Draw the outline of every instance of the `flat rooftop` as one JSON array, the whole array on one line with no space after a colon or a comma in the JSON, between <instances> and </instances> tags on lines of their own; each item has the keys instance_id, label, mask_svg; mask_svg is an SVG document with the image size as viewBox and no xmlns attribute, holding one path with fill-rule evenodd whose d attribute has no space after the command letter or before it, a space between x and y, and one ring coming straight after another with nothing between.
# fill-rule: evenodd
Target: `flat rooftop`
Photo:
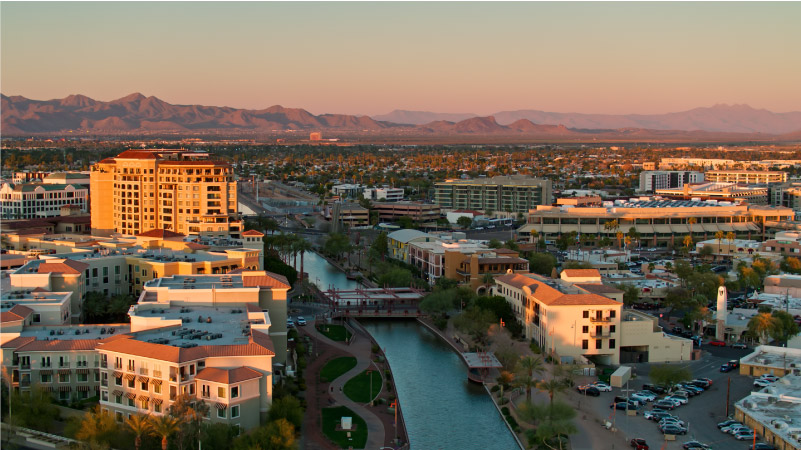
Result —
<instances>
[{"instance_id":1,"label":"flat rooftop","mask_svg":"<svg viewBox=\"0 0 801 450\"><path fill-rule=\"evenodd\" d=\"M137 257L151 261L172 262L190 262L213 261L222 261L228 259L228 255L222 252L207 252L185 253L187 252L168 249L145 249L141 247L131 247L124 250L114 250L104 249L97 252L89 251L44 255L44 259L57 258L62 258L80 261L84 261L92 259L100 259L109 257L128 256Z\"/></svg>"},{"instance_id":2,"label":"flat rooftop","mask_svg":"<svg viewBox=\"0 0 801 450\"><path fill-rule=\"evenodd\" d=\"M763 345L757 347L753 353L741 358L741 364L747 364L768 367L773 367L784 370L786 368L797 367L801 367L801 349L796 349ZM801 389L801 383L798 388Z\"/></svg>"},{"instance_id":3,"label":"flat rooftop","mask_svg":"<svg viewBox=\"0 0 801 450\"><path fill-rule=\"evenodd\" d=\"M243 288L244 286L241 275L235 274L215 274L205 275L175 275L168 277L163 277L146 282L145 287L165 287L169 289L212 289L210 288L220 289Z\"/></svg>"},{"instance_id":4,"label":"flat rooftop","mask_svg":"<svg viewBox=\"0 0 801 450\"><path fill-rule=\"evenodd\" d=\"M112 335L126 334L130 332L130 324L104 324L102 325L62 325L44 326L40 327L36 326L31 326L27 327L20 333L20 337L34 337L38 340L81 340L104 339Z\"/></svg>"},{"instance_id":5,"label":"flat rooftop","mask_svg":"<svg viewBox=\"0 0 801 450\"><path fill-rule=\"evenodd\" d=\"M0 308L10 307L16 304L20 304L24 305L33 303L52 302L59 302L65 299L71 292L58 292L40 291L34 292L30 290L25 290L23 291L4 291L0 297Z\"/></svg>"},{"instance_id":6,"label":"flat rooftop","mask_svg":"<svg viewBox=\"0 0 801 450\"><path fill-rule=\"evenodd\" d=\"M801 448L801 376L793 375L787 375L775 383L738 401L735 407L759 422L796 448Z\"/></svg>"},{"instance_id":7,"label":"flat rooftop","mask_svg":"<svg viewBox=\"0 0 801 450\"><path fill-rule=\"evenodd\" d=\"M187 348L198 345L224 345L247 344L250 333L250 324L269 324L269 317L264 313L265 319L248 319L247 306L227 307L193 306L161 308L153 308L140 303L131 309L132 316L161 318L165 320L180 320L183 324L179 327L170 326L163 328L137 332L136 339L142 341Z\"/></svg>"}]
</instances>

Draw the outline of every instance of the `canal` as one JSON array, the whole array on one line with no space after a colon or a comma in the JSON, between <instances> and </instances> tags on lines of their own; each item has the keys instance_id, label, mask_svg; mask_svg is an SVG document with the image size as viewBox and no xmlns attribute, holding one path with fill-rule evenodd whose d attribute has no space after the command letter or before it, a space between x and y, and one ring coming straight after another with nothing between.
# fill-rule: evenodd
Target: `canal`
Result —
<instances>
[{"instance_id":1,"label":"canal","mask_svg":"<svg viewBox=\"0 0 801 450\"><path fill-rule=\"evenodd\" d=\"M393 371L396 387L412 450L460 450L464 449L501 450L511 450L519 448L483 387L467 381L467 368L453 349L432 332L415 320L374 320L361 322L384 350ZM348 280L345 275L316 253L308 252L304 258L304 268L309 275L309 280L323 290L334 288L345 290L355 289L360 286L356 281Z\"/></svg>"}]
</instances>

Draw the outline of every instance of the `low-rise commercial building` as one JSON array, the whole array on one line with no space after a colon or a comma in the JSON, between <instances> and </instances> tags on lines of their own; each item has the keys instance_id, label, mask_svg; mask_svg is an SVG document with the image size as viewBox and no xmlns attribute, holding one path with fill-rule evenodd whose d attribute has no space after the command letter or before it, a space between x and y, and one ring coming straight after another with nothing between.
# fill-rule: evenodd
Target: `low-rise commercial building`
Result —
<instances>
[{"instance_id":1,"label":"low-rise commercial building","mask_svg":"<svg viewBox=\"0 0 801 450\"><path fill-rule=\"evenodd\" d=\"M801 375L801 349L763 345L756 347L752 353L740 359L740 374L758 377L764 374L769 374L781 377L791 374Z\"/></svg>"},{"instance_id":2,"label":"low-rise commercial building","mask_svg":"<svg viewBox=\"0 0 801 450\"><path fill-rule=\"evenodd\" d=\"M801 428L797 427L801 419L801 376L795 374L785 376L778 381L759 391L755 392L735 403L735 413L734 418L753 430L760 438L759 440L773 446L776 450L797 450L801 448Z\"/></svg>"},{"instance_id":3,"label":"low-rise commercial building","mask_svg":"<svg viewBox=\"0 0 801 450\"><path fill-rule=\"evenodd\" d=\"M443 240L437 239L432 241L413 241L409 243L409 263L419 268L423 274L424 278L431 284L435 284L438 279L445 275L445 252L460 252L464 254L471 254L489 249L482 241L459 239L460 240L446 239Z\"/></svg>"},{"instance_id":4,"label":"low-rise commercial building","mask_svg":"<svg viewBox=\"0 0 801 450\"><path fill-rule=\"evenodd\" d=\"M370 200L389 202L398 202L403 200L405 191L401 188L396 188L384 186L385 187L371 188L366 188L363 192L364 197Z\"/></svg>"},{"instance_id":5,"label":"low-rise commercial building","mask_svg":"<svg viewBox=\"0 0 801 450\"><path fill-rule=\"evenodd\" d=\"M373 211L377 212L380 220L383 221L394 222L398 220L402 217L408 217L418 223L435 222L441 217L441 211L439 206L434 204L428 204L417 202L404 202L399 201L392 203L379 202L373 204Z\"/></svg>"},{"instance_id":6,"label":"low-rise commercial building","mask_svg":"<svg viewBox=\"0 0 801 450\"><path fill-rule=\"evenodd\" d=\"M714 200L728 202L734 202L745 201L751 204L758 205L768 205L768 187L755 187L743 186L732 183L724 182L708 182L699 184L686 184L680 188L670 188L656 189L655 194L669 198L691 200L689 199L708 200Z\"/></svg>"}]
</instances>

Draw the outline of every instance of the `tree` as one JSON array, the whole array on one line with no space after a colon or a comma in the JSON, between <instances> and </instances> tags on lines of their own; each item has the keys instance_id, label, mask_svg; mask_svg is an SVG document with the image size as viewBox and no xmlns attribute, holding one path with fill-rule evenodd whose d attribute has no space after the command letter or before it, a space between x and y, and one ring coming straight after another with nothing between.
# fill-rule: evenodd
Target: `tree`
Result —
<instances>
[{"instance_id":1,"label":"tree","mask_svg":"<svg viewBox=\"0 0 801 450\"><path fill-rule=\"evenodd\" d=\"M673 312L677 310L682 310L690 308L693 304L691 292L685 288L675 287L668 290L667 294L664 301L665 306L669 307L671 309L666 313L669 318Z\"/></svg>"},{"instance_id":2,"label":"tree","mask_svg":"<svg viewBox=\"0 0 801 450\"><path fill-rule=\"evenodd\" d=\"M778 319L771 314L766 312L761 312L752 317L748 322L747 327L749 334L758 338L763 345L767 344L771 335L775 333L777 328L781 326Z\"/></svg>"},{"instance_id":3,"label":"tree","mask_svg":"<svg viewBox=\"0 0 801 450\"><path fill-rule=\"evenodd\" d=\"M793 316L787 312L779 310L775 310L771 312L776 322L775 327L771 333L771 337L776 341L785 343L795 335L799 334L799 326L795 321Z\"/></svg>"},{"instance_id":4,"label":"tree","mask_svg":"<svg viewBox=\"0 0 801 450\"><path fill-rule=\"evenodd\" d=\"M167 450L169 442L168 439L179 430L179 422L177 418L167 415L162 415L156 417L153 421L153 432L162 438L161 445L163 450Z\"/></svg>"},{"instance_id":5,"label":"tree","mask_svg":"<svg viewBox=\"0 0 801 450\"><path fill-rule=\"evenodd\" d=\"M621 241L624 237L624 233L621 231L617 231L615 236L616 236L617 243L618 249L622 249L621 242Z\"/></svg>"},{"instance_id":6,"label":"tree","mask_svg":"<svg viewBox=\"0 0 801 450\"><path fill-rule=\"evenodd\" d=\"M270 408L268 415L270 421L284 420L291 424L295 428L299 429L303 423L304 411L299 402L298 399L292 396L284 396L286 397L274 400Z\"/></svg>"},{"instance_id":7,"label":"tree","mask_svg":"<svg viewBox=\"0 0 801 450\"><path fill-rule=\"evenodd\" d=\"M178 448L182 449L191 444L194 440L195 436L199 436L203 417L207 416L209 412L209 406L205 401L195 402L192 396L185 393L178 396L169 409L169 415L178 421L178 428L176 431Z\"/></svg>"},{"instance_id":8,"label":"tree","mask_svg":"<svg viewBox=\"0 0 801 450\"><path fill-rule=\"evenodd\" d=\"M545 276L549 276L556 265L557 261L555 257L549 253L533 253L529 258L529 268L531 272Z\"/></svg>"},{"instance_id":9,"label":"tree","mask_svg":"<svg viewBox=\"0 0 801 450\"><path fill-rule=\"evenodd\" d=\"M670 387L671 389L675 384L692 379L692 375L689 369L683 367L664 364L652 366L649 375L650 380L656 384Z\"/></svg>"},{"instance_id":10,"label":"tree","mask_svg":"<svg viewBox=\"0 0 801 450\"><path fill-rule=\"evenodd\" d=\"M576 411L572 406L562 402L557 401L550 405L540 404L535 404L528 402L523 403L518 409L518 415L520 419L528 423L536 424L536 429L527 431L530 446L537 447L542 444L553 450L557 448L553 444L552 440L556 437L560 450L562 447L562 441L561 437L576 433L577 429L573 422L576 415Z\"/></svg>"},{"instance_id":11,"label":"tree","mask_svg":"<svg viewBox=\"0 0 801 450\"><path fill-rule=\"evenodd\" d=\"M141 414L136 414L125 420L125 424L129 430L135 435L134 445L136 450L140 450L142 438L153 433L153 427L149 416Z\"/></svg>"},{"instance_id":12,"label":"tree","mask_svg":"<svg viewBox=\"0 0 801 450\"><path fill-rule=\"evenodd\" d=\"M505 370L500 371L500 375L496 381L497 381L500 387L500 397L502 398L504 395L504 391L507 386L514 382L515 378L515 374Z\"/></svg>"},{"instance_id":13,"label":"tree","mask_svg":"<svg viewBox=\"0 0 801 450\"><path fill-rule=\"evenodd\" d=\"M721 253L721 242L725 236L724 231L720 230L716 232L714 236L715 238L718 242L718 255L722 254ZM707 246L703 247L706 248L706 247Z\"/></svg>"},{"instance_id":14,"label":"tree","mask_svg":"<svg viewBox=\"0 0 801 450\"><path fill-rule=\"evenodd\" d=\"M402 216L398 218L398 224L404 229L414 229L416 228L416 224L414 220L410 217L408 216Z\"/></svg>"},{"instance_id":15,"label":"tree","mask_svg":"<svg viewBox=\"0 0 801 450\"><path fill-rule=\"evenodd\" d=\"M706 245L704 246L703 246L699 252L699 256L700 256L705 260L712 259L710 258L714 255L713 250L710 246Z\"/></svg>"},{"instance_id":16,"label":"tree","mask_svg":"<svg viewBox=\"0 0 801 450\"><path fill-rule=\"evenodd\" d=\"M461 216L457 219L457 223L461 228L466 229L470 228L471 224L472 224L473 220L471 217L467 216Z\"/></svg>"},{"instance_id":17,"label":"tree","mask_svg":"<svg viewBox=\"0 0 801 450\"><path fill-rule=\"evenodd\" d=\"M388 236L386 232L380 232L372 244L370 248L376 252L382 259L387 255L388 249Z\"/></svg>"},{"instance_id":18,"label":"tree","mask_svg":"<svg viewBox=\"0 0 801 450\"><path fill-rule=\"evenodd\" d=\"M496 249L503 247L503 243L499 240L494 238L490 240L488 244L487 244L489 248Z\"/></svg>"},{"instance_id":19,"label":"tree","mask_svg":"<svg viewBox=\"0 0 801 450\"><path fill-rule=\"evenodd\" d=\"M341 233L330 233L322 247L323 252L328 256L342 259L344 255L351 250L351 245L347 236Z\"/></svg>"},{"instance_id":20,"label":"tree","mask_svg":"<svg viewBox=\"0 0 801 450\"><path fill-rule=\"evenodd\" d=\"M567 385L564 380L557 378L553 377L548 380L542 380L537 384L537 388L548 393L549 397L549 407L553 407L554 398L557 393L562 392L567 389Z\"/></svg>"},{"instance_id":21,"label":"tree","mask_svg":"<svg viewBox=\"0 0 801 450\"><path fill-rule=\"evenodd\" d=\"M623 301L624 305L629 306L638 302L639 300L640 289L635 286L631 284L623 283L619 283L615 286L619 289L623 291Z\"/></svg>"},{"instance_id":22,"label":"tree","mask_svg":"<svg viewBox=\"0 0 801 450\"><path fill-rule=\"evenodd\" d=\"M538 381L535 376L541 374L544 370L544 365L542 359L539 357L526 356L528 357L521 358L518 362L515 380L516 385L524 387L526 391L526 400L530 402L532 388L536 386Z\"/></svg>"},{"instance_id":23,"label":"tree","mask_svg":"<svg viewBox=\"0 0 801 450\"><path fill-rule=\"evenodd\" d=\"M305 276L304 261L304 257L305 253L310 251L314 248L312 244L305 239L301 238L296 242L296 248L300 255L301 264L300 269L300 276L301 282Z\"/></svg>"},{"instance_id":24,"label":"tree","mask_svg":"<svg viewBox=\"0 0 801 450\"><path fill-rule=\"evenodd\" d=\"M379 276L377 282L379 286L396 287L407 287L411 285L412 279L412 274L409 270L399 267L393 267L386 271Z\"/></svg>"},{"instance_id":25,"label":"tree","mask_svg":"<svg viewBox=\"0 0 801 450\"><path fill-rule=\"evenodd\" d=\"M112 416L102 411L98 405L84 415L80 421L79 428L75 436L79 440L84 441L90 444L90 446L109 446L118 428L116 423Z\"/></svg>"},{"instance_id":26,"label":"tree","mask_svg":"<svg viewBox=\"0 0 801 450\"><path fill-rule=\"evenodd\" d=\"M450 311L454 306L454 299L455 289L453 290L438 290L427 295L420 301L420 309L427 314L441 314Z\"/></svg>"},{"instance_id":27,"label":"tree","mask_svg":"<svg viewBox=\"0 0 801 450\"><path fill-rule=\"evenodd\" d=\"M510 239L503 243L504 247L514 251L519 251L520 248L518 244L512 239Z\"/></svg>"},{"instance_id":28,"label":"tree","mask_svg":"<svg viewBox=\"0 0 801 450\"><path fill-rule=\"evenodd\" d=\"M693 244L693 240L692 236L688 234L683 239L683 244L687 251L689 252L689 250Z\"/></svg>"},{"instance_id":29,"label":"tree","mask_svg":"<svg viewBox=\"0 0 801 450\"><path fill-rule=\"evenodd\" d=\"M491 325L498 320L492 312L478 307L473 306L468 308L454 318L453 321L454 326L460 331L472 337L476 342L483 343L486 341L486 335Z\"/></svg>"}]
</instances>

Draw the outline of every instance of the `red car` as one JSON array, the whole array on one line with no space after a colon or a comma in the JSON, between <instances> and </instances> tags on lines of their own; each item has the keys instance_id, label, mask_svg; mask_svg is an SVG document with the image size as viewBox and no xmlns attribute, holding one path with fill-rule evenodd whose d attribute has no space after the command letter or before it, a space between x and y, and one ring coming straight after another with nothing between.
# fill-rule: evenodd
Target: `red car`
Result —
<instances>
[{"instance_id":1,"label":"red car","mask_svg":"<svg viewBox=\"0 0 801 450\"><path fill-rule=\"evenodd\" d=\"M635 439L631 439L630 444L635 450L649 450L649 446L647 444L645 439L637 438L633 438Z\"/></svg>"},{"instance_id":2,"label":"red car","mask_svg":"<svg viewBox=\"0 0 801 450\"><path fill-rule=\"evenodd\" d=\"M718 340L711 340L708 345L721 347L725 347L726 345L724 341Z\"/></svg>"}]
</instances>

